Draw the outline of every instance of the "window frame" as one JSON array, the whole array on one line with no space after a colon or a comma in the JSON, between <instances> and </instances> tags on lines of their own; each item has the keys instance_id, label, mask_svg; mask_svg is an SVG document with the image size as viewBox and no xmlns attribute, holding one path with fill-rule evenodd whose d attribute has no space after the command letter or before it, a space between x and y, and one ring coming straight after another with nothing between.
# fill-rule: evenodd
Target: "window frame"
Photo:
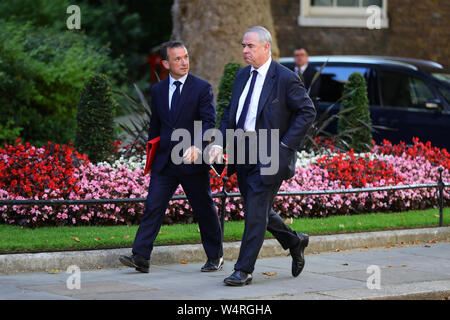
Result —
<instances>
[{"instance_id":1,"label":"window frame","mask_svg":"<svg viewBox=\"0 0 450 320\"><path fill-rule=\"evenodd\" d=\"M322 72L320 76L322 81L322 77L326 74L325 71L329 71L331 67L332 68L336 68L347 69L351 71L348 75L350 76L352 72L360 72L354 69L363 69L366 71L362 74L366 81L366 84L369 88L369 83L375 80L371 80L373 67L367 64L360 64L356 63L352 64L337 62L331 62L326 65ZM320 101L333 104L341 97L336 98L331 100L331 101L320 99ZM318 69L320 68L322 64L311 63L313 66ZM368 88L369 105L371 102L371 98L370 93ZM321 86L323 86L325 82L321 81ZM319 96L320 98L321 88L319 88ZM347 79L343 84L344 85L348 81L348 77ZM367 73L367 79L366 75Z\"/></svg>"},{"instance_id":2,"label":"window frame","mask_svg":"<svg viewBox=\"0 0 450 320\"><path fill-rule=\"evenodd\" d=\"M356 28L367 28L367 20L369 16L366 11L367 7L347 7L325 6L311 6L311 0L300 0L300 13L298 17L298 25L304 27L333 27ZM382 0L381 17L381 29L389 28L389 22L387 12L388 4L387 0ZM335 4L338 0L333 0Z\"/></svg>"}]
</instances>

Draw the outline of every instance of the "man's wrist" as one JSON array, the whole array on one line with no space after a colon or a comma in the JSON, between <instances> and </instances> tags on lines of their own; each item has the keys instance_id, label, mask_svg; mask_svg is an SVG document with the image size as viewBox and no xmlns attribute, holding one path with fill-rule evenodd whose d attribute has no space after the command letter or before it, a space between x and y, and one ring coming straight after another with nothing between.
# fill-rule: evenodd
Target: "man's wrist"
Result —
<instances>
[{"instance_id":1,"label":"man's wrist","mask_svg":"<svg viewBox=\"0 0 450 320\"><path fill-rule=\"evenodd\" d=\"M211 146L211 150L213 148L220 149L218 150L223 151L223 147L217 144L215 144Z\"/></svg>"},{"instance_id":2,"label":"man's wrist","mask_svg":"<svg viewBox=\"0 0 450 320\"><path fill-rule=\"evenodd\" d=\"M195 146L191 146L195 149L193 150L199 154L202 153L202 150Z\"/></svg>"}]
</instances>

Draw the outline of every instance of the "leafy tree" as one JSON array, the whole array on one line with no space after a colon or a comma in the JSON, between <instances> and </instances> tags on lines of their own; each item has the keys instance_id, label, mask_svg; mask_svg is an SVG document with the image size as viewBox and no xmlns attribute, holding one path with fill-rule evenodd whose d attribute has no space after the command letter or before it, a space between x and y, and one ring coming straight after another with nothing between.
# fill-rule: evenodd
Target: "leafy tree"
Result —
<instances>
[{"instance_id":1,"label":"leafy tree","mask_svg":"<svg viewBox=\"0 0 450 320\"><path fill-rule=\"evenodd\" d=\"M104 73L113 78L121 78L124 68L123 62L119 59L110 59L108 48L102 47L92 43L85 35L69 31L57 32L48 28L36 28L29 24L24 25L0 20L0 132L0 137L8 132L8 139L19 131L14 128L22 128L20 135L24 140L40 146L48 141L60 143L67 143L74 140L76 107L79 100L79 94L85 80L91 73L96 72Z\"/></svg>"},{"instance_id":2,"label":"leafy tree","mask_svg":"<svg viewBox=\"0 0 450 320\"><path fill-rule=\"evenodd\" d=\"M62 31L67 30L66 25L66 20L68 16L66 10L69 5L74 4L73 1L67 0L22 0L18 1L14 0L2 0L0 3L0 18L10 22L14 22L18 24L23 24L27 23L36 27L44 27L51 28Z\"/></svg>"},{"instance_id":3,"label":"leafy tree","mask_svg":"<svg viewBox=\"0 0 450 320\"><path fill-rule=\"evenodd\" d=\"M217 105L216 109L217 119L216 123L219 125L224 109L229 105L231 98L232 89L236 73L242 67L239 63L231 62L225 65L219 88L217 99Z\"/></svg>"},{"instance_id":4,"label":"leafy tree","mask_svg":"<svg viewBox=\"0 0 450 320\"><path fill-rule=\"evenodd\" d=\"M79 5L81 12L81 30L71 32L84 34L89 37L91 42L95 41L100 47L109 46L111 58L123 58L127 66L127 77L130 83L136 82L149 75L145 57L151 52L152 48L170 39L172 29L171 8L174 0L56 0L1 0L0 5L0 19L21 24L28 23L34 27L43 27L52 29L57 32L67 32L66 21L69 16L66 12L68 5ZM118 80L119 85L123 84Z\"/></svg>"},{"instance_id":5,"label":"leafy tree","mask_svg":"<svg viewBox=\"0 0 450 320\"><path fill-rule=\"evenodd\" d=\"M109 43L113 57L117 58L123 56L128 67L128 78L133 82L143 77L148 75L148 69L146 63L146 56L151 52L152 48L168 40L169 40L172 28L172 21L170 12L173 1L161 0L133 0L129 1L113 0L106 1L90 0L83 0L80 5L81 10L86 13L82 16L82 27L88 36L96 40L103 45Z\"/></svg>"}]
</instances>

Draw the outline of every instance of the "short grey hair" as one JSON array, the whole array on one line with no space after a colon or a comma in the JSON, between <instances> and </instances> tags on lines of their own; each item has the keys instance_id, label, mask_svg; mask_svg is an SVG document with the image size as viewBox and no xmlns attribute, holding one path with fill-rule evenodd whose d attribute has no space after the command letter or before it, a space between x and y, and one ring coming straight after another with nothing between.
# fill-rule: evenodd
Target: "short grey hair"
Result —
<instances>
[{"instance_id":1,"label":"short grey hair","mask_svg":"<svg viewBox=\"0 0 450 320\"><path fill-rule=\"evenodd\" d=\"M255 26L250 28L245 31L244 35L251 32L257 33L258 35L259 42L264 45L267 43L271 44L270 45L270 49L269 52L271 52L272 46L272 37L270 32L265 28L261 26Z\"/></svg>"}]
</instances>

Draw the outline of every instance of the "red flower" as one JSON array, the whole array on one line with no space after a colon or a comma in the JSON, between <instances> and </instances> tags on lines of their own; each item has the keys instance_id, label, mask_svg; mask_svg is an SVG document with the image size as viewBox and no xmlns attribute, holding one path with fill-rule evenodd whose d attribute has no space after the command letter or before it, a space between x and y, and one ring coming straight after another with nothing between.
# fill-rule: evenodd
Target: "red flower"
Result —
<instances>
[{"instance_id":1,"label":"red flower","mask_svg":"<svg viewBox=\"0 0 450 320\"><path fill-rule=\"evenodd\" d=\"M394 146L387 140L383 140L382 144L379 148L380 153L388 155L394 155L399 156L404 154L413 159L417 157L423 157L429 161L433 166L442 166L450 170L450 155L446 149L440 149L436 147L432 147L431 142L427 141L424 145L418 138L412 138L413 146L406 147L405 143L401 142Z\"/></svg>"},{"instance_id":2,"label":"red flower","mask_svg":"<svg viewBox=\"0 0 450 320\"><path fill-rule=\"evenodd\" d=\"M367 157L357 159L352 150L345 155L340 153L335 156L325 156L318 159L317 164L320 168L327 170L331 181L339 180L344 184L347 189L350 186L354 188L360 188L369 183L373 183L377 184L380 180L392 181L393 184L397 184L402 181L402 178L398 176L391 166L380 160L371 160Z\"/></svg>"},{"instance_id":3,"label":"red flower","mask_svg":"<svg viewBox=\"0 0 450 320\"><path fill-rule=\"evenodd\" d=\"M28 143L24 145L18 144L21 138L17 138L15 146L9 145L5 145L5 149L0 149L0 155L5 160L0 162L0 188L5 190L14 197L21 196L25 197L40 196L46 192L46 188L59 192L58 196L65 197L73 190L76 184L74 160L78 162L88 161L87 157L76 152L71 145L63 145L53 144L49 142L41 148L36 148Z\"/></svg>"}]
</instances>

